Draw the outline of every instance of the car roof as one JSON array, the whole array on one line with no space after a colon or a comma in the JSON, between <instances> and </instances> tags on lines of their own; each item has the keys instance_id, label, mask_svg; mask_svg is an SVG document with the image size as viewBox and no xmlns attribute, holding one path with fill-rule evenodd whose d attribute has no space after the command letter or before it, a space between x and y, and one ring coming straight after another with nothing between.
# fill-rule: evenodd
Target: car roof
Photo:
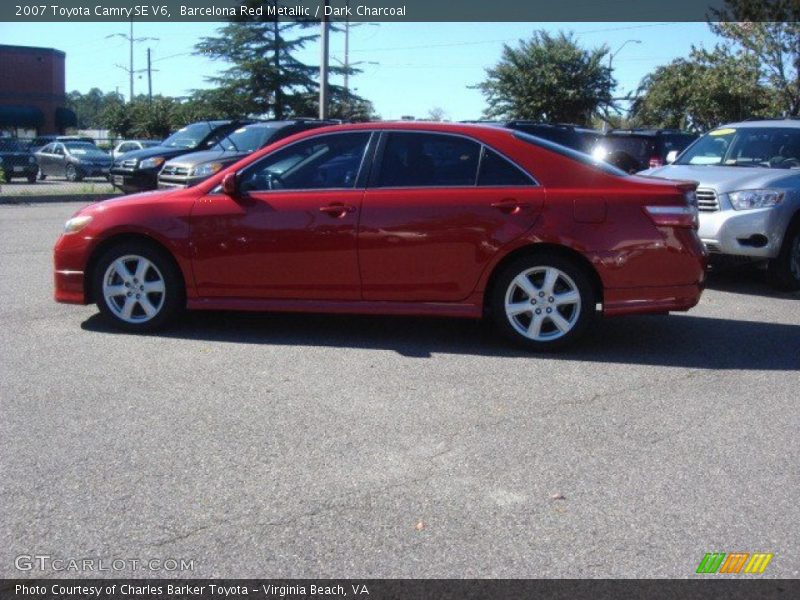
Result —
<instances>
[{"instance_id":1,"label":"car roof","mask_svg":"<svg viewBox=\"0 0 800 600\"><path fill-rule=\"evenodd\" d=\"M714 129L731 128L796 128L800 129L800 120L783 118L777 118L775 119L764 119L750 120L722 125Z\"/></svg>"},{"instance_id":2,"label":"car roof","mask_svg":"<svg viewBox=\"0 0 800 600\"><path fill-rule=\"evenodd\" d=\"M649 137L663 135L680 135L695 136L696 134L684 130L668 128L658 129L634 128L619 128L610 130L604 135L609 136L645 136Z\"/></svg>"}]
</instances>

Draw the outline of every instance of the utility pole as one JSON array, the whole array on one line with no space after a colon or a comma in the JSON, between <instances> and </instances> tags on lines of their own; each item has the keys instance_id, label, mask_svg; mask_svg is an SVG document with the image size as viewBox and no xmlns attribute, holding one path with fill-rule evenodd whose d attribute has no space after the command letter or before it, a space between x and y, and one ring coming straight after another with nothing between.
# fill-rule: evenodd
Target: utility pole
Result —
<instances>
[{"instance_id":1,"label":"utility pole","mask_svg":"<svg viewBox=\"0 0 800 600\"><path fill-rule=\"evenodd\" d=\"M151 50L148 46L147 51L147 66L148 88L148 102L152 105L152 75L151 54Z\"/></svg>"},{"instance_id":2,"label":"utility pole","mask_svg":"<svg viewBox=\"0 0 800 600\"><path fill-rule=\"evenodd\" d=\"M610 74L612 71L612 66L614 57L627 45L631 43L638 44L642 44L641 40L635 39L628 39L621 44L617 49L617 50L609 54L608 68ZM602 132L606 133L608 129L608 121L604 119Z\"/></svg>"},{"instance_id":3,"label":"utility pole","mask_svg":"<svg viewBox=\"0 0 800 600\"><path fill-rule=\"evenodd\" d=\"M328 0L324 1L324 10L321 25L321 35L320 39L321 45L320 78L319 115L319 119L327 119L329 114L328 79L329 55L329 17L327 16Z\"/></svg>"},{"instance_id":4,"label":"utility pole","mask_svg":"<svg viewBox=\"0 0 800 600\"><path fill-rule=\"evenodd\" d=\"M159 38L151 37L146 37L134 38L133 29L133 19L131 19L130 25L129 34L119 33L107 35L106 38L119 37L126 39L129 43L129 66L127 67L117 64L116 66L129 74L129 97L128 102L132 102L134 98L134 77L137 72L134 68L134 43L150 40L158 41Z\"/></svg>"}]
</instances>

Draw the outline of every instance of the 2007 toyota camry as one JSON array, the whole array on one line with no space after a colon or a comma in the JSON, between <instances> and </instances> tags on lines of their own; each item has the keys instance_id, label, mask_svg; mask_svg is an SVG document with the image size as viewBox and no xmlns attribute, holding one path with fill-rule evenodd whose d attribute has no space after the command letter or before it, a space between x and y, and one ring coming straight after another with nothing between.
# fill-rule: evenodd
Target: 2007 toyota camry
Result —
<instances>
[{"instance_id":1,"label":"2007 toyota camry","mask_svg":"<svg viewBox=\"0 0 800 600\"><path fill-rule=\"evenodd\" d=\"M185 309L331 312L430 315L476 318L488 315L505 335L536 350L561 347L577 339L590 327L599 309L606 315L686 311L699 301L707 255L697 236L696 184L630 176L580 153L522 133L488 126L422 123L368 123L321 128L290 137L247 157L194 188L125 196L86 207L69 220L55 247L55 300L82 304L94 302L109 321L128 331L146 331L165 325Z\"/></svg>"}]
</instances>

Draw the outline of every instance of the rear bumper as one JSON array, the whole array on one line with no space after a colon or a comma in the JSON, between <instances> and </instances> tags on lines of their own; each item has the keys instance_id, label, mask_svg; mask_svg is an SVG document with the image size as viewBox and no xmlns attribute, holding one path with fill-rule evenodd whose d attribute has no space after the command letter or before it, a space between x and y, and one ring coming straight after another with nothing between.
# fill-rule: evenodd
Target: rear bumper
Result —
<instances>
[{"instance_id":1,"label":"rear bumper","mask_svg":"<svg viewBox=\"0 0 800 600\"><path fill-rule=\"evenodd\" d=\"M676 311L686 311L698 304L704 285L704 280L691 285L606 289L604 293L603 313L607 316L617 316L631 314L661 313Z\"/></svg>"}]
</instances>

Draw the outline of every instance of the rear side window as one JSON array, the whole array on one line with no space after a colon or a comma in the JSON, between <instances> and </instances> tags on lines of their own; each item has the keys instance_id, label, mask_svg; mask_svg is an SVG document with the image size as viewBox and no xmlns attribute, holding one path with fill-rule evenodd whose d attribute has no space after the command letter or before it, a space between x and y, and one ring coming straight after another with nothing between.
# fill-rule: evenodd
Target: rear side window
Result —
<instances>
[{"instance_id":1,"label":"rear side window","mask_svg":"<svg viewBox=\"0 0 800 600\"><path fill-rule=\"evenodd\" d=\"M375 185L377 187L410 187L431 186L442 187L475 185L481 146L476 142L461 137L442 134L408 133L393 132L388 135Z\"/></svg>"},{"instance_id":2,"label":"rear side window","mask_svg":"<svg viewBox=\"0 0 800 600\"><path fill-rule=\"evenodd\" d=\"M478 182L478 186L528 186L533 184L531 178L524 173L517 167L501 156L489 148L485 148L481 161Z\"/></svg>"}]
</instances>

